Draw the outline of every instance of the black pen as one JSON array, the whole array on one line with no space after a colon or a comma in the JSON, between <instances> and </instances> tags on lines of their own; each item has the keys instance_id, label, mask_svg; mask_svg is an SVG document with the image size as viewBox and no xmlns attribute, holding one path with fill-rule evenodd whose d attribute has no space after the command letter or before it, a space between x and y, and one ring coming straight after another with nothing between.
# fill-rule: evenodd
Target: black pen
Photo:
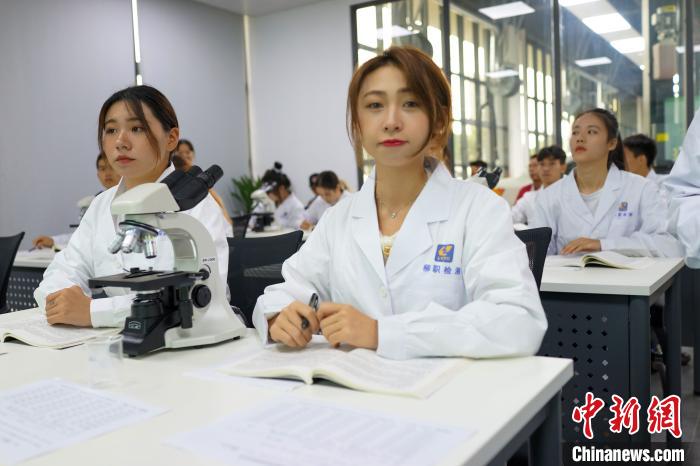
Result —
<instances>
[{"instance_id":1,"label":"black pen","mask_svg":"<svg viewBox=\"0 0 700 466\"><path fill-rule=\"evenodd\" d=\"M318 311L319 298L317 294L313 292L309 301L308 306L312 308L314 312ZM304 330L308 328L310 324L307 318L303 317L302 318L301 329Z\"/></svg>"}]
</instances>

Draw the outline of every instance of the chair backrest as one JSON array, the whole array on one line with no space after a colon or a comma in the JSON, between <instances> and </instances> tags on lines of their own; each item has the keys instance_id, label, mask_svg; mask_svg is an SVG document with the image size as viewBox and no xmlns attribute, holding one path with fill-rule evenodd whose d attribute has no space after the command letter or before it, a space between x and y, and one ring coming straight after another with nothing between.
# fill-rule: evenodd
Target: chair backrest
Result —
<instances>
[{"instance_id":1,"label":"chair backrest","mask_svg":"<svg viewBox=\"0 0 700 466\"><path fill-rule=\"evenodd\" d=\"M227 280L231 294L231 304L240 309L248 327L252 327L252 314L258 297L263 294L265 287L284 281L281 272L283 262L294 254L300 247L302 240L303 232L299 230L286 234L266 237L250 238L227 238L229 246L229 263Z\"/></svg>"},{"instance_id":2,"label":"chair backrest","mask_svg":"<svg viewBox=\"0 0 700 466\"><path fill-rule=\"evenodd\" d=\"M6 237L0 237L0 313L8 312L9 309L6 303L6 297L11 271L18 248L24 236L24 232L22 232L17 235Z\"/></svg>"},{"instance_id":3,"label":"chair backrest","mask_svg":"<svg viewBox=\"0 0 700 466\"><path fill-rule=\"evenodd\" d=\"M517 237L525 244L529 260L529 267L534 277L539 291L547 252L551 238L552 232L551 228L547 227L540 227L531 229L515 231Z\"/></svg>"},{"instance_id":4,"label":"chair backrest","mask_svg":"<svg viewBox=\"0 0 700 466\"><path fill-rule=\"evenodd\" d=\"M246 234L251 215L249 214L244 215L236 216L232 218L233 224L233 234L234 238L244 238Z\"/></svg>"}]
</instances>

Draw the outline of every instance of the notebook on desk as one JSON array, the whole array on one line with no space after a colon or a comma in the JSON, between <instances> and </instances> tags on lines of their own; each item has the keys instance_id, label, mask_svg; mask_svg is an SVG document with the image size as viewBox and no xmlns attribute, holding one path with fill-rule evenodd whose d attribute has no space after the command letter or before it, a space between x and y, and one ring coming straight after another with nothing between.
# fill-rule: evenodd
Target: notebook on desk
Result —
<instances>
[{"instance_id":1,"label":"notebook on desk","mask_svg":"<svg viewBox=\"0 0 700 466\"><path fill-rule=\"evenodd\" d=\"M546 258L545 266L550 267L577 267L598 266L622 269L638 270L646 268L651 264L651 260L646 257L631 257L611 251L600 251L600 252L581 254L583 255L570 255L564 256L560 255L550 256Z\"/></svg>"},{"instance_id":2,"label":"notebook on desk","mask_svg":"<svg viewBox=\"0 0 700 466\"><path fill-rule=\"evenodd\" d=\"M298 350L277 346L262 348L246 359L218 369L228 375L270 378L289 378L301 380L308 384L313 383L314 378L323 379L357 390L370 392L421 398L425 398L449 381L468 362L463 358L421 358L406 360L391 360L378 356L375 351L360 348L344 350L331 348L323 336L314 336L314 340L304 349Z\"/></svg>"},{"instance_id":3,"label":"notebook on desk","mask_svg":"<svg viewBox=\"0 0 700 466\"><path fill-rule=\"evenodd\" d=\"M0 342L12 338L32 346L60 349L81 344L98 336L115 334L120 332L122 328L93 328L75 327L67 325L48 325L44 312L37 308L0 314Z\"/></svg>"}]
</instances>

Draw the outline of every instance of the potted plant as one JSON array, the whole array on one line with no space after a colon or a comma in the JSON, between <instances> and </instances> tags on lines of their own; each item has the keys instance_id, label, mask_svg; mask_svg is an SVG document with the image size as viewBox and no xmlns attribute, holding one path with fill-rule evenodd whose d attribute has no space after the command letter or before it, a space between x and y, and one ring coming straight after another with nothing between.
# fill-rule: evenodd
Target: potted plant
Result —
<instances>
[{"instance_id":1,"label":"potted plant","mask_svg":"<svg viewBox=\"0 0 700 466\"><path fill-rule=\"evenodd\" d=\"M243 175L237 178L232 178L233 186L231 193L235 203L239 206L244 214L249 214L253 208L253 201L251 196L254 191L260 188L262 182L260 178L254 178L247 175Z\"/></svg>"}]
</instances>

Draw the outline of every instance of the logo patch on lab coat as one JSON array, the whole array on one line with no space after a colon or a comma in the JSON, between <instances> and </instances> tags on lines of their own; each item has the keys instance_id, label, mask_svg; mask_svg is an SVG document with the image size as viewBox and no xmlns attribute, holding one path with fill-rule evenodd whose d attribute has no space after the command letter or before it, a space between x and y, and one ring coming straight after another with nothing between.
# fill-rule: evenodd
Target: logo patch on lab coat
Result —
<instances>
[{"instance_id":1,"label":"logo patch on lab coat","mask_svg":"<svg viewBox=\"0 0 700 466\"><path fill-rule=\"evenodd\" d=\"M439 244L436 251L435 258L435 262L452 262L454 253L454 244Z\"/></svg>"},{"instance_id":2,"label":"logo patch on lab coat","mask_svg":"<svg viewBox=\"0 0 700 466\"><path fill-rule=\"evenodd\" d=\"M628 208L628 202L624 201L620 203L618 210L620 212L626 212Z\"/></svg>"}]
</instances>

